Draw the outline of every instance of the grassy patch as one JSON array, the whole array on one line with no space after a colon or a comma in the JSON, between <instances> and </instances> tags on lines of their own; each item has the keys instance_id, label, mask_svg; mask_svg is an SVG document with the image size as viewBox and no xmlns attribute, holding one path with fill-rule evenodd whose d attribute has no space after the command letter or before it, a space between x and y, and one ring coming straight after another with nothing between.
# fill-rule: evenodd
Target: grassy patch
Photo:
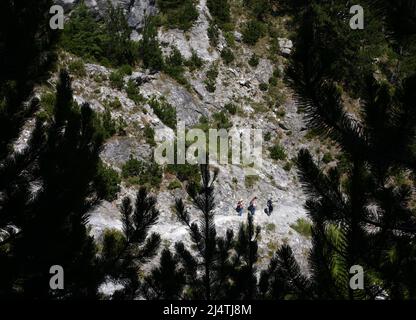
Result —
<instances>
[{"instance_id":1,"label":"grassy patch","mask_svg":"<svg viewBox=\"0 0 416 320\"><path fill-rule=\"evenodd\" d=\"M327 164L333 161L334 159L331 153L329 152L327 152L323 155L322 160L325 164Z\"/></svg>"},{"instance_id":2,"label":"grassy patch","mask_svg":"<svg viewBox=\"0 0 416 320\"><path fill-rule=\"evenodd\" d=\"M271 223L269 224L267 224L266 227L266 231L270 232L274 232L276 228L275 224Z\"/></svg>"},{"instance_id":3,"label":"grassy patch","mask_svg":"<svg viewBox=\"0 0 416 320\"><path fill-rule=\"evenodd\" d=\"M86 72L84 63L81 59L77 59L69 63L68 68L69 72L73 75L77 76L78 77L84 77L86 76Z\"/></svg>"},{"instance_id":4,"label":"grassy patch","mask_svg":"<svg viewBox=\"0 0 416 320\"><path fill-rule=\"evenodd\" d=\"M245 187L247 188L251 188L255 186L260 179L259 176L251 175L249 176L245 176L245 181L244 179Z\"/></svg>"},{"instance_id":5,"label":"grassy patch","mask_svg":"<svg viewBox=\"0 0 416 320\"><path fill-rule=\"evenodd\" d=\"M270 153L270 157L275 160L285 160L287 156L283 148L279 143L275 143L272 147L269 148Z\"/></svg>"},{"instance_id":6,"label":"grassy patch","mask_svg":"<svg viewBox=\"0 0 416 320\"><path fill-rule=\"evenodd\" d=\"M299 218L296 222L296 223L290 225L290 227L303 236L307 238L310 238L312 234L312 227L311 223L307 220L303 218Z\"/></svg>"},{"instance_id":7,"label":"grassy patch","mask_svg":"<svg viewBox=\"0 0 416 320\"><path fill-rule=\"evenodd\" d=\"M182 188L182 184L179 180L175 179L176 180L171 181L168 186L168 189L171 190Z\"/></svg>"}]
</instances>

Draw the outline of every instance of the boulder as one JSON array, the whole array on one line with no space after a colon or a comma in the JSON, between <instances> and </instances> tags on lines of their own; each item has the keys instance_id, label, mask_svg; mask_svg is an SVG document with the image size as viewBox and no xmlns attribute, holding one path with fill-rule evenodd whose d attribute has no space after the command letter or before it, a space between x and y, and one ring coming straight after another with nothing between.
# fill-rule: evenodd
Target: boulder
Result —
<instances>
[{"instance_id":1,"label":"boulder","mask_svg":"<svg viewBox=\"0 0 416 320\"><path fill-rule=\"evenodd\" d=\"M293 47L293 43L290 39L282 38L278 38L279 45L281 53L285 55L290 55Z\"/></svg>"}]
</instances>

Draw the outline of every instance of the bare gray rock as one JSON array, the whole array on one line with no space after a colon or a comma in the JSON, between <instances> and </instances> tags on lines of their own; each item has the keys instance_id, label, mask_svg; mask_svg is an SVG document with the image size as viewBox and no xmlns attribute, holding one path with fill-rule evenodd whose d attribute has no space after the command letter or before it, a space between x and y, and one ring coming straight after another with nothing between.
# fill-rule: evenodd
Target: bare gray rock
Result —
<instances>
[{"instance_id":1,"label":"bare gray rock","mask_svg":"<svg viewBox=\"0 0 416 320\"><path fill-rule=\"evenodd\" d=\"M157 13L156 3L155 0L111 0L111 3L116 7L121 7L124 11L126 15L129 26L135 29L140 29L143 27L146 16L153 15ZM84 0L84 2L88 8L92 9L93 12L98 16L102 16L106 9L107 4L107 0ZM81 2L81 0L55 0L56 4L62 5L66 12L70 12L75 6Z\"/></svg>"}]
</instances>

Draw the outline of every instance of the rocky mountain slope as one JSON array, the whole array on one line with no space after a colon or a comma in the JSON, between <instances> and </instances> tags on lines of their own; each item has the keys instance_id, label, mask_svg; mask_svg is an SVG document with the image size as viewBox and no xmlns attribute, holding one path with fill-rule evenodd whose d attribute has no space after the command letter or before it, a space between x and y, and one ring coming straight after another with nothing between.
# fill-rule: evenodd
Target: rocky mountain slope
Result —
<instances>
[{"instance_id":1,"label":"rocky mountain slope","mask_svg":"<svg viewBox=\"0 0 416 320\"><path fill-rule=\"evenodd\" d=\"M152 74L147 70L137 67L132 74L124 77L124 86L131 79L144 98L141 103L130 100L125 90L113 88L108 78L113 70L95 64L85 63L85 75L73 75L73 87L76 100L80 102L88 101L95 110L103 112L107 103L117 98L122 106L111 110L113 119L121 119L125 126L126 135L116 135L107 141L101 155L103 161L118 171L131 155L142 160L151 161L153 148L144 137L143 131L146 126L156 129L165 127L148 102L150 97L163 97L176 109L178 120L185 121L188 128L197 125L202 115L207 118L222 110L228 102L237 106L238 112L228 116L234 127L241 129L248 128L261 129L266 138L263 143L263 167L257 171L258 177L245 177L243 167L238 165L218 165L219 177L216 187L217 196L216 221L218 233L223 234L228 227L237 231L240 224L245 221L247 210L242 218L235 211L236 202L241 198L245 200L246 207L251 198L258 196L258 210L253 221L262 228L259 251L262 258L271 257L280 244L289 243L302 267L306 268L306 254L310 244L308 237L297 232L292 227L298 219L307 218L303 206L305 200L293 161L300 148L307 147L318 157L329 150L321 142L308 137L301 114L297 109L290 91L284 84L283 75L287 61L285 57L290 53L291 41L282 37L279 41L280 46L275 53L276 58L272 60L267 52L272 50L267 40L255 46L248 46L241 41L241 33L237 29L233 34L235 41L233 49L236 61L227 65L221 58L221 51L228 44L221 31L218 46L211 46L208 35L209 22L211 17L205 0L200 0L197 6L199 17L190 30L186 32L176 29L159 28L158 37L165 55L169 54L173 47L177 48L184 58L190 58L194 51L204 62L202 67L193 71L186 70L185 77L190 85L185 86L163 73ZM180 239L190 244L186 228L176 219L172 209L176 197L186 198L186 193L182 187L170 191L167 187L174 177L165 173L160 189L155 191L160 211L160 220L153 230L161 234L164 245L170 246ZM124 182L117 198L113 203L105 201L91 213L90 222L91 232L98 240L106 229L121 229L121 224L119 208L122 199L127 195L133 197L138 187ZM157 13L154 0L111 1L123 7L132 30L132 39L139 40L142 26L146 15ZM215 81L215 92L208 91L206 85L207 71L214 65L218 65L218 75ZM275 160L270 157L269 149L278 140L286 154L286 160ZM87 0L86 4L99 15L105 1ZM261 89L276 72L280 76L272 91ZM269 196L274 200L274 213L268 217L263 211ZM65 65L78 58L64 52L61 56L61 64ZM57 0L70 11L78 0ZM248 63L254 52L260 57L257 67ZM266 266L267 259L260 259L259 270ZM51 78L51 85L55 84L56 78ZM197 213L192 211L195 218Z\"/></svg>"}]
</instances>

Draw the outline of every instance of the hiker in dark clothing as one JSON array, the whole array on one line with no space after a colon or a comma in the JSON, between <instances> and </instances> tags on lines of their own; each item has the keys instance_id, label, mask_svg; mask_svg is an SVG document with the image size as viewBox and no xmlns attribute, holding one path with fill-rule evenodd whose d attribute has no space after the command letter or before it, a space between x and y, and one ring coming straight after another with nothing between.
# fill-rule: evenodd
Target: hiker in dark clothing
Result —
<instances>
[{"instance_id":1,"label":"hiker in dark clothing","mask_svg":"<svg viewBox=\"0 0 416 320\"><path fill-rule=\"evenodd\" d=\"M236 211L238 212L239 216L241 216L243 212L243 201L244 200L240 199L237 204Z\"/></svg>"},{"instance_id":2,"label":"hiker in dark clothing","mask_svg":"<svg viewBox=\"0 0 416 320\"><path fill-rule=\"evenodd\" d=\"M271 198L269 198L269 200L267 202L267 206L264 211L265 211L265 212L269 217L273 211L273 204Z\"/></svg>"},{"instance_id":3,"label":"hiker in dark clothing","mask_svg":"<svg viewBox=\"0 0 416 320\"><path fill-rule=\"evenodd\" d=\"M251 214L252 215L254 215L256 210L256 203L257 197L254 197L250 202L250 204L248 208L247 208Z\"/></svg>"}]
</instances>

